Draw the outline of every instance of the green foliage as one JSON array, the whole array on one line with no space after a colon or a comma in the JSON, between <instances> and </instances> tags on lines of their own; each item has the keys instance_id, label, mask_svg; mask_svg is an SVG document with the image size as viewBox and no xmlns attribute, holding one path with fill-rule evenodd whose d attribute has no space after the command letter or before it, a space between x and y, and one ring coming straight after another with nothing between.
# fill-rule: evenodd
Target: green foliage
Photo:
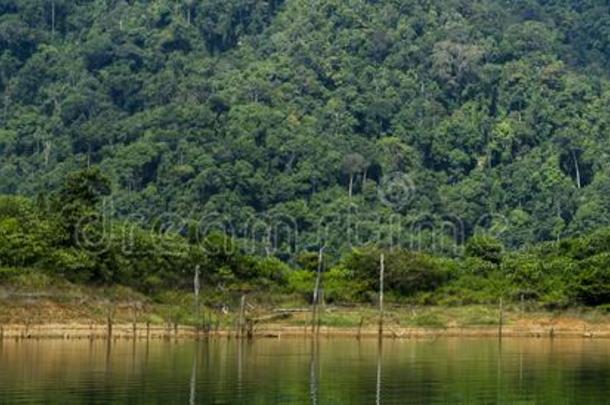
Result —
<instances>
[{"instance_id":1,"label":"green foliage","mask_svg":"<svg viewBox=\"0 0 610 405\"><path fill-rule=\"evenodd\" d=\"M603 253L586 259L581 262L578 274L574 283L574 293L577 300L587 305L598 305L610 303L610 253Z\"/></svg>"},{"instance_id":2,"label":"green foliage","mask_svg":"<svg viewBox=\"0 0 610 405\"><path fill-rule=\"evenodd\" d=\"M362 301L366 293L366 284L359 280L354 279L352 271L341 267L334 267L324 274L323 283L325 301L330 302L349 303Z\"/></svg>"},{"instance_id":3,"label":"green foliage","mask_svg":"<svg viewBox=\"0 0 610 405\"><path fill-rule=\"evenodd\" d=\"M295 220L299 236L311 246L318 235L317 220L350 210L351 220L329 226L329 252L338 257L353 244L345 227L358 222L369 233L386 233L384 226L368 222L371 215L392 216L410 224L395 238L402 247L420 235L410 222L422 217L439 227L448 216L459 217L466 238L485 225L480 218L493 213L508 219L497 236L509 249L586 233L610 224L608 116L610 85L605 69L609 61L608 12L599 2L482 0L473 4L448 0L429 2L386 0L381 2L321 0L315 7L301 1L210 0L206 1L54 2L53 19L49 4L40 0L24 1L6 0L0 8L0 193L34 195L64 188L65 215L69 225L82 216L76 201L88 204L105 193L105 183L96 175L96 166L113 181L112 214L125 218L135 214L151 225L161 211L198 218L220 213L235 227L237 237L246 237L250 230L241 227L256 214L282 214ZM393 190L386 182L401 176L410 178L416 198L389 204ZM435 238L422 238L422 249L435 250ZM63 181L72 171L91 166L89 170ZM279 237L278 246L290 245L289 237Z\"/></svg>"},{"instance_id":4,"label":"green foliage","mask_svg":"<svg viewBox=\"0 0 610 405\"><path fill-rule=\"evenodd\" d=\"M104 176L99 168L95 167L71 173L67 176L53 203L53 209L61 214L59 218L67 234L70 238L70 244L75 245L85 243L100 243L103 237L102 220L96 209L102 197L110 193L110 180Z\"/></svg>"},{"instance_id":5,"label":"green foliage","mask_svg":"<svg viewBox=\"0 0 610 405\"><path fill-rule=\"evenodd\" d=\"M540 300L550 306L606 303L606 256L610 242L610 147L608 109L610 104L608 8L596 1L409 1L322 0L314 7L303 1L210 0L206 1L55 2L53 19L46 2L6 0L0 6L0 193L40 197L35 204L21 197L0 197L0 266L49 270L72 281L125 284L154 294L165 287L188 289L198 265L205 283L225 291L276 288L310 295L312 274L317 268L317 253L304 253L325 243L324 271L331 300L370 299L377 288L379 249L361 245L397 246L386 252L387 288L394 296L441 302L493 302L500 296ZM247 225L260 217L277 219L290 230L256 244L272 257L271 242L284 262L295 260L303 270L295 270L271 257L261 259L239 244L257 232ZM228 233L198 233L191 221L221 217ZM164 225L159 213L181 216L186 224ZM466 240L464 258L458 248Z\"/></svg>"},{"instance_id":6,"label":"green foliage","mask_svg":"<svg viewBox=\"0 0 610 405\"><path fill-rule=\"evenodd\" d=\"M94 167L75 172L70 173L66 178L63 186L58 193L58 207L64 206L70 204L79 204L90 208L95 206L99 201L101 197L110 193L110 182L108 178L104 176L98 167Z\"/></svg>"},{"instance_id":7,"label":"green foliage","mask_svg":"<svg viewBox=\"0 0 610 405\"><path fill-rule=\"evenodd\" d=\"M285 281L288 274L291 270L289 266L275 257L268 257L256 261L255 268L256 266L255 272L256 276L266 280L271 283L282 285Z\"/></svg>"},{"instance_id":8,"label":"green foliage","mask_svg":"<svg viewBox=\"0 0 610 405\"><path fill-rule=\"evenodd\" d=\"M9 267L0 267L0 282L5 283L10 282L15 279L20 275L24 273L24 269Z\"/></svg>"},{"instance_id":9,"label":"green foliage","mask_svg":"<svg viewBox=\"0 0 610 405\"><path fill-rule=\"evenodd\" d=\"M412 325L420 327L441 328L446 328L446 322L442 317L435 313L429 312L424 312L426 313L419 314L413 317L410 321Z\"/></svg>"},{"instance_id":10,"label":"green foliage","mask_svg":"<svg viewBox=\"0 0 610 405\"><path fill-rule=\"evenodd\" d=\"M44 285L52 280L64 279L72 282L129 287L154 296L172 290L184 298L192 290L194 274L199 268L201 285L210 293L208 300L234 299L243 292L257 294L295 294L306 302L311 299L318 262L317 253L306 252L298 256L302 269L294 269L274 256L262 257L246 254L238 242L220 233L210 233L201 241L162 229L146 230L129 222L111 222L105 231L101 244L91 245L66 243L62 212L47 211L44 206L23 198L0 196L0 282L24 285ZM551 309L577 305L601 306L610 304L610 231L605 228L586 236L541 244L524 251L504 252L501 243L489 237L474 237L468 243L464 257L441 257L399 248L385 249L369 246L353 250L340 261L332 263L325 257L321 284L326 302L364 302L376 299L379 286L380 257L383 252L385 269L384 287L390 301L406 301L418 304L465 305L472 304L496 304L501 297L507 302L532 301Z\"/></svg>"},{"instance_id":11,"label":"green foliage","mask_svg":"<svg viewBox=\"0 0 610 405\"><path fill-rule=\"evenodd\" d=\"M298 294L302 296L302 298L309 301L311 298L314 286L315 274L311 272L304 270L296 270L288 273L288 285L291 290Z\"/></svg>"},{"instance_id":12,"label":"green foliage","mask_svg":"<svg viewBox=\"0 0 610 405\"><path fill-rule=\"evenodd\" d=\"M447 269L441 266L440 260L422 253L411 252L400 249L385 251L374 248L355 249L344 259L344 266L353 272L354 276L374 291L378 289L378 285L380 266L380 256L382 252L385 256L384 279L384 285L388 290L393 291L401 295L410 295L419 291L429 291L440 287L449 277Z\"/></svg>"},{"instance_id":13,"label":"green foliage","mask_svg":"<svg viewBox=\"0 0 610 405\"><path fill-rule=\"evenodd\" d=\"M467 241L465 248L465 252L467 256L481 259L490 263L497 265L501 262L504 248L500 242L493 238L481 235L475 235Z\"/></svg>"}]
</instances>

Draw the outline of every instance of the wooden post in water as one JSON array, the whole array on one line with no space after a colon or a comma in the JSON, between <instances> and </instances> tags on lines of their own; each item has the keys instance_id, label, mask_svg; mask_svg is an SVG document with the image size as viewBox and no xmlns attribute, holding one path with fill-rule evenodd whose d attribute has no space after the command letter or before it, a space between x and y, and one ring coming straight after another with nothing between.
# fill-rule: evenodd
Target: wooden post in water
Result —
<instances>
[{"instance_id":1,"label":"wooden post in water","mask_svg":"<svg viewBox=\"0 0 610 405\"><path fill-rule=\"evenodd\" d=\"M198 264L195 269L195 273L193 283L194 289L195 305L195 309L199 308L198 307L199 300L200 284L199 273L200 275L200 267Z\"/></svg>"},{"instance_id":2,"label":"wooden post in water","mask_svg":"<svg viewBox=\"0 0 610 405\"><path fill-rule=\"evenodd\" d=\"M317 318L319 318L318 308L319 298L319 291L321 279L322 266L323 260L323 253L324 247L319 248L317 272L313 293L312 306L312 310L311 331L313 336L316 330Z\"/></svg>"},{"instance_id":3,"label":"wooden post in water","mask_svg":"<svg viewBox=\"0 0 610 405\"><path fill-rule=\"evenodd\" d=\"M171 333L172 319L171 312L172 311L168 310L167 316L165 324L165 329L164 338L169 340L171 337Z\"/></svg>"},{"instance_id":4,"label":"wooden post in water","mask_svg":"<svg viewBox=\"0 0 610 405\"><path fill-rule=\"evenodd\" d=\"M199 327L202 322L199 322L200 317L201 317L199 305L200 280L199 276L200 272L200 265L195 266L195 273L193 281L194 295L194 310L197 322L197 331L199 331Z\"/></svg>"},{"instance_id":5,"label":"wooden post in water","mask_svg":"<svg viewBox=\"0 0 610 405\"><path fill-rule=\"evenodd\" d=\"M319 337L321 325L321 318L320 314L324 312L325 311L324 296L324 289L322 286L319 290L318 295L317 315L316 330L316 335L318 335Z\"/></svg>"},{"instance_id":6,"label":"wooden post in water","mask_svg":"<svg viewBox=\"0 0 610 405\"><path fill-rule=\"evenodd\" d=\"M133 310L132 317L132 321L133 339L135 340L137 337L137 315L138 315L137 311L138 311L137 307L137 303L134 302L132 305L132 312Z\"/></svg>"},{"instance_id":7,"label":"wooden post in water","mask_svg":"<svg viewBox=\"0 0 610 405\"><path fill-rule=\"evenodd\" d=\"M112 337L112 331L113 323L111 314L109 313L107 317L107 337L109 341Z\"/></svg>"},{"instance_id":8,"label":"wooden post in water","mask_svg":"<svg viewBox=\"0 0 610 405\"><path fill-rule=\"evenodd\" d=\"M503 298L501 297L499 301L499 318L498 335L499 339L502 339L503 319Z\"/></svg>"},{"instance_id":9,"label":"wooden post in water","mask_svg":"<svg viewBox=\"0 0 610 405\"><path fill-rule=\"evenodd\" d=\"M246 320L246 336L249 340L253 338L254 328L254 323L252 319L248 319L250 320Z\"/></svg>"},{"instance_id":10,"label":"wooden post in water","mask_svg":"<svg viewBox=\"0 0 610 405\"><path fill-rule=\"evenodd\" d=\"M107 337L109 341L112 337L113 333L113 318L115 310L114 305L109 303L107 315Z\"/></svg>"},{"instance_id":11,"label":"wooden post in water","mask_svg":"<svg viewBox=\"0 0 610 405\"><path fill-rule=\"evenodd\" d=\"M244 320L245 304L246 296L244 293L241 298L240 307L239 319L238 326L238 335L241 339L243 336L245 327Z\"/></svg>"},{"instance_id":12,"label":"wooden post in water","mask_svg":"<svg viewBox=\"0 0 610 405\"><path fill-rule=\"evenodd\" d=\"M362 315L359 324L357 338L359 341L361 338L361 332L364 320L364 318Z\"/></svg>"},{"instance_id":13,"label":"wooden post in water","mask_svg":"<svg viewBox=\"0 0 610 405\"><path fill-rule=\"evenodd\" d=\"M383 322L384 310L383 305L384 283L384 255L385 254L381 253L380 258L380 263L379 286L379 328L378 333L381 338L383 334Z\"/></svg>"},{"instance_id":14,"label":"wooden post in water","mask_svg":"<svg viewBox=\"0 0 610 405\"><path fill-rule=\"evenodd\" d=\"M25 323L25 327L24 338L28 338L29 336L29 331L31 322L31 318L29 314L26 318Z\"/></svg>"}]
</instances>

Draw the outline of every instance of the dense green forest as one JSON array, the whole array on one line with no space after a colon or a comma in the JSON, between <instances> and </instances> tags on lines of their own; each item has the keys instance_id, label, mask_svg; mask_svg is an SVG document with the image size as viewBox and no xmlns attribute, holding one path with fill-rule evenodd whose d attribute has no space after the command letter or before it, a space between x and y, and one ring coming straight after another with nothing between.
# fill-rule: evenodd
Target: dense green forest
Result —
<instances>
[{"instance_id":1,"label":"dense green forest","mask_svg":"<svg viewBox=\"0 0 610 405\"><path fill-rule=\"evenodd\" d=\"M387 252L389 294L423 303L493 302L498 296L525 297L552 306L610 304L610 135L610 6L602 1L406 0L268 0L151 1L79 0L0 0L0 195L0 277L9 280L26 271L46 271L75 282L120 283L151 294L164 287L190 288L195 267L201 267L205 284L238 290L269 289L306 296L311 292L318 248L325 246L325 291L329 300L368 301L376 288L376 268L380 251Z\"/></svg>"},{"instance_id":2,"label":"dense green forest","mask_svg":"<svg viewBox=\"0 0 610 405\"><path fill-rule=\"evenodd\" d=\"M453 258L394 247L362 246L345 252L338 261L324 255L321 266L316 252L300 252L293 267L276 258L251 254L242 242L219 233L211 233L199 238L195 223L182 235L162 228L144 229L130 222L108 220L98 214L98 205L102 197L110 192L110 183L97 167L70 174L61 188L48 199L40 198L36 201L14 196L0 197L0 283L31 285L38 275L78 283L127 286L153 297L171 290L192 291L194 273L201 274L200 282L204 285L206 304L217 305L247 292L271 302L291 295L303 303L310 299L317 271L323 271L322 284L326 302L370 303L376 301L380 255L384 253L386 270L385 289L391 301L438 305L491 304L501 297L511 301L531 302L552 309L583 305L610 305L610 228L602 228L588 236L543 243L531 248L515 252L507 251L500 241L486 235L476 235L467 240L462 257Z\"/></svg>"},{"instance_id":3,"label":"dense green forest","mask_svg":"<svg viewBox=\"0 0 610 405\"><path fill-rule=\"evenodd\" d=\"M111 192L105 206L112 217L135 219L149 227L163 215L174 215L187 221L205 219L237 238L257 236L262 246L284 259L320 245L320 229L324 228L324 243L336 259L350 247L374 240L428 252L457 254L453 249L478 231L489 231L510 249L581 235L610 224L610 139L608 135L610 103L610 9L603 1L406 0L267 0L150 1L80 0L0 0L0 193L36 196L58 190L68 173L96 164L111 181ZM268 224L277 221L298 230L298 242L279 235L267 242L252 229L253 217Z\"/></svg>"}]
</instances>

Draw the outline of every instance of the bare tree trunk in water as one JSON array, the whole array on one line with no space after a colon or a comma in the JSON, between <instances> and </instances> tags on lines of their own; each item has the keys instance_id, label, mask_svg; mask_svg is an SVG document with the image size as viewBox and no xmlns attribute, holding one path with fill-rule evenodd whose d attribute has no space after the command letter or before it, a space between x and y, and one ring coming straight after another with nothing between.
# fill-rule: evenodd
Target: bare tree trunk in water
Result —
<instances>
[{"instance_id":1,"label":"bare tree trunk in water","mask_svg":"<svg viewBox=\"0 0 610 405\"><path fill-rule=\"evenodd\" d=\"M193 281L194 295L194 309L198 318L199 314L199 304L200 282L200 265L196 265L195 269L195 273Z\"/></svg>"},{"instance_id":2,"label":"bare tree trunk in water","mask_svg":"<svg viewBox=\"0 0 610 405\"><path fill-rule=\"evenodd\" d=\"M138 309L138 305L135 301L132 304L132 331L134 342L137 336L137 327Z\"/></svg>"},{"instance_id":3,"label":"bare tree trunk in water","mask_svg":"<svg viewBox=\"0 0 610 405\"><path fill-rule=\"evenodd\" d=\"M241 298L240 308L239 319L238 333L240 338L242 338L245 327L244 323L244 319L245 303L246 296L244 293Z\"/></svg>"},{"instance_id":4,"label":"bare tree trunk in water","mask_svg":"<svg viewBox=\"0 0 610 405\"><path fill-rule=\"evenodd\" d=\"M115 312L115 308L113 304L109 304L108 308L107 309L107 336L108 340L111 340L113 335L113 319Z\"/></svg>"},{"instance_id":5,"label":"bare tree trunk in water","mask_svg":"<svg viewBox=\"0 0 610 405\"><path fill-rule=\"evenodd\" d=\"M498 336L501 341L502 337L503 331L502 332L503 326L503 300L504 299L500 298L499 303L499 319Z\"/></svg>"},{"instance_id":6,"label":"bare tree trunk in water","mask_svg":"<svg viewBox=\"0 0 610 405\"><path fill-rule=\"evenodd\" d=\"M312 316L311 327L312 335L314 334L316 325L316 319L319 318L318 310L319 292L321 277L322 265L322 261L324 247L319 249L318 260L318 264L315 284L313 293L312 306Z\"/></svg>"}]
</instances>

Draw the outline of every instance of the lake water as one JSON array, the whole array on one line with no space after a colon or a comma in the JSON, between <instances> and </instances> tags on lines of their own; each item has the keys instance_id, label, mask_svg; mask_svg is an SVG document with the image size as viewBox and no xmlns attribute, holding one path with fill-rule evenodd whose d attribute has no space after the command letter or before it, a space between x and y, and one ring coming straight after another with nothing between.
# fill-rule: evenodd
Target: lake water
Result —
<instances>
[{"instance_id":1,"label":"lake water","mask_svg":"<svg viewBox=\"0 0 610 405\"><path fill-rule=\"evenodd\" d=\"M380 348L376 340L321 338L317 344L303 338L259 339L253 342L213 339L198 342L190 341L116 341L109 345L104 341L72 340L0 341L0 403L124 403L289 404L391 404L420 403L518 403L580 404L607 403L610 399L610 341L578 339L505 339L500 343L495 339L385 340Z\"/></svg>"}]
</instances>

